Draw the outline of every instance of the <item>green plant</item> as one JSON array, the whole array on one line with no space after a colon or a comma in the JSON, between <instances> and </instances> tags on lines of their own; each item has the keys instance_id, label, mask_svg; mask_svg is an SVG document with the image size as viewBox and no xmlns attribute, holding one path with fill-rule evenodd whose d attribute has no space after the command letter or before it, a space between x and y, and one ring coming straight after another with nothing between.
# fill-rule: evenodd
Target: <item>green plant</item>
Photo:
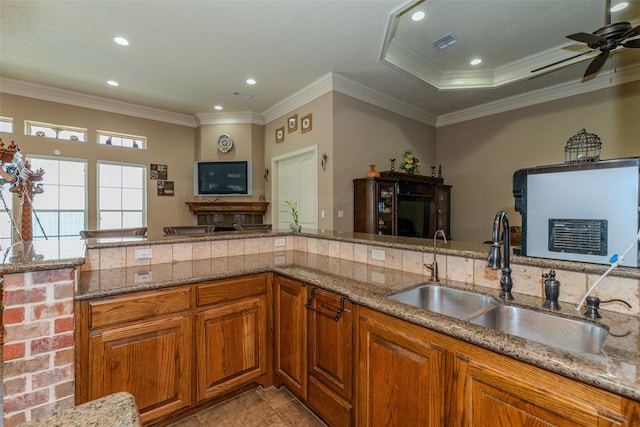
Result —
<instances>
[{"instance_id":1,"label":"green plant","mask_svg":"<svg viewBox=\"0 0 640 427\"><path fill-rule=\"evenodd\" d=\"M283 206L289 209L286 211L282 211L290 214L293 220L293 222L296 226L299 224L298 221L299 220L297 206L297 202L288 200L285 200Z\"/></svg>"}]
</instances>

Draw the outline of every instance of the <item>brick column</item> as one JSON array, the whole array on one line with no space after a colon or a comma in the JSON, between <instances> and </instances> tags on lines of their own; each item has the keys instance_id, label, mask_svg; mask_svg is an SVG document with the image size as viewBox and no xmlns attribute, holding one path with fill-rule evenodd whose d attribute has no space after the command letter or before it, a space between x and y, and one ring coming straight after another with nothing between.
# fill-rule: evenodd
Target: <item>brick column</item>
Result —
<instances>
[{"instance_id":1,"label":"brick column","mask_svg":"<svg viewBox=\"0 0 640 427\"><path fill-rule=\"evenodd\" d=\"M4 427L12 427L74 406L74 309L75 271L71 267L66 269L10 274L4 274L4 304L3 321L5 329L3 355Z\"/></svg>"}]
</instances>

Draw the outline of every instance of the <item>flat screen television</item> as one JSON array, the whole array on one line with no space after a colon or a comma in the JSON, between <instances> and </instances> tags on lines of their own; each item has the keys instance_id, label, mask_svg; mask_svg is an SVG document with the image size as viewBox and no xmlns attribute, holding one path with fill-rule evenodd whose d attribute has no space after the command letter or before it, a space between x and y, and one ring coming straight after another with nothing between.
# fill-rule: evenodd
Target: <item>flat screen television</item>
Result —
<instances>
[{"instance_id":1,"label":"flat screen television","mask_svg":"<svg viewBox=\"0 0 640 427\"><path fill-rule=\"evenodd\" d=\"M206 196L207 195L252 195L252 186L251 161L201 161L194 163L194 195Z\"/></svg>"}]
</instances>

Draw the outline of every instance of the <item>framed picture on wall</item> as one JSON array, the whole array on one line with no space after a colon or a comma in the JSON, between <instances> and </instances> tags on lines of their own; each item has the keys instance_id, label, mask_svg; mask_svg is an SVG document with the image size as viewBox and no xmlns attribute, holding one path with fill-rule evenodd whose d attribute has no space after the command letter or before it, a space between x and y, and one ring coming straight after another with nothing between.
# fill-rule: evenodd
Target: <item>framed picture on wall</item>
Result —
<instances>
[{"instance_id":1,"label":"framed picture on wall","mask_svg":"<svg viewBox=\"0 0 640 427\"><path fill-rule=\"evenodd\" d=\"M155 164L151 164L150 167L150 179L153 180L167 180L168 176L168 167L167 165Z\"/></svg>"},{"instance_id":2,"label":"framed picture on wall","mask_svg":"<svg viewBox=\"0 0 640 427\"><path fill-rule=\"evenodd\" d=\"M310 112L308 115L301 117L301 133L309 132L312 128L312 115Z\"/></svg>"},{"instance_id":3,"label":"framed picture on wall","mask_svg":"<svg viewBox=\"0 0 640 427\"><path fill-rule=\"evenodd\" d=\"M284 141L285 137L285 128L283 127L276 129L275 134L275 141L276 143L280 143Z\"/></svg>"},{"instance_id":4,"label":"framed picture on wall","mask_svg":"<svg viewBox=\"0 0 640 427\"><path fill-rule=\"evenodd\" d=\"M174 196L174 182L172 181L158 181L157 184L157 195L160 196Z\"/></svg>"},{"instance_id":5,"label":"framed picture on wall","mask_svg":"<svg viewBox=\"0 0 640 427\"><path fill-rule=\"evenodd\" d=\"M294 131L297 130L298 124L298 119L297 114L294 114L294 115L288 118L287 121L287 130L289 133Z\"/></svg>"}]
</instances>

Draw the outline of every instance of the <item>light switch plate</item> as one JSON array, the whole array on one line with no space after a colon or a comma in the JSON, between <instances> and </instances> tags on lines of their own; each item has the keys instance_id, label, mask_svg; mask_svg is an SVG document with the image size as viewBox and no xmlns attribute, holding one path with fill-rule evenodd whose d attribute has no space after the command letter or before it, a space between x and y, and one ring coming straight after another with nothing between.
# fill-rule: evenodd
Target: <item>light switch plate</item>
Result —
<instances>
[{"instance_id":1,"label":"light switch plate","mask_svg":"<svg viewBox=\"0 0 640 427\"><path fill-rule=\"evenodd\" d=\"M382 250L372 249L371 254L371 256L372 260L381 261L385 261L385 254L384 250Z\"/></svg>"},{"instance_id":2,"label":"light switch plate","mask_svg":"<svg viewBox=\"0 0 640 427\"><path fill-rule=\"evenodd\" d=\"M153 255L153 251L150 247L146 249L139 249L135 250L135 259L138 260L142 260L151 259Z\"/></svg>"}]
</instances>

